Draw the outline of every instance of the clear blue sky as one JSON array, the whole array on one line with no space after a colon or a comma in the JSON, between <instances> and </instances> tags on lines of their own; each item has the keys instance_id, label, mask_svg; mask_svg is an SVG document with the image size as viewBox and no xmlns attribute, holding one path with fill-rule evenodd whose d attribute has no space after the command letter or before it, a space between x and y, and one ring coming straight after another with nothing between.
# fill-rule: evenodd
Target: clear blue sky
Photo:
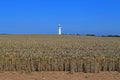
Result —
<instances>
[{"instance_id":1,"label":"clear blue sky","mask_svg":"<svg viewBox=\"0 0 120 80\"><path fill-rule=\"evenodd\" d=\"M85 34L89 33L101 35L104 34L119 34L120 36L120 0L0 0L0 33L21 34L56 34L57 32L57 25L60 23L62 26L62 32L65 33L72 33L70 34L76 33Z\"/></svg>"}]
</instances>

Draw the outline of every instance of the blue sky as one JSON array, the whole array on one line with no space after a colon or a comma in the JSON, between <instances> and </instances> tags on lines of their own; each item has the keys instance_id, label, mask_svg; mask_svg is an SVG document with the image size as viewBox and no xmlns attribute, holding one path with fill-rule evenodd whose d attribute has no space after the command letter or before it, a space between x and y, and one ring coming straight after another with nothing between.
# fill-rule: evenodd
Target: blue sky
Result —
<instances>
[{"instance_id":1,"label":"blue sky","mask_svg":"<svg viewBox=\"0 0 120 80\"><path fill-rule=\"evenodd\" d=\"M120 35L120 0L0 0L0 33L20 34L57 34L57 25L60 23L62 26L62 33L77 34L75 33L84 34L88 34L86 33L101 35L113 34L117 34Z\"/></svg>"}]
</instances>

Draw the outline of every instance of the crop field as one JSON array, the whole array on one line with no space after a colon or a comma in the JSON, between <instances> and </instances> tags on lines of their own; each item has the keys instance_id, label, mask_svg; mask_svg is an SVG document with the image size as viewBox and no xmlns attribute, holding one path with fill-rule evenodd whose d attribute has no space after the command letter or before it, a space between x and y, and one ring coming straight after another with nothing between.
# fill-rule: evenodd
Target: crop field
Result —
<instances>
[{"instance_id":1,"label":"crop field","mask_svg":"<svg viewBox=\"0 0 120 80\"><path fill-rule=\"evenodd\" d=\"M68 71L71 73L77 72L94 73L98 73L102 71L116 71L120 72L120 38L106 37L98 37L82 36L64 35L60 36L56 35L0 35L0 72L11 71L18 71L33 72L38 71L36 72L47 71Z\"/></svg>"}]
</instances>

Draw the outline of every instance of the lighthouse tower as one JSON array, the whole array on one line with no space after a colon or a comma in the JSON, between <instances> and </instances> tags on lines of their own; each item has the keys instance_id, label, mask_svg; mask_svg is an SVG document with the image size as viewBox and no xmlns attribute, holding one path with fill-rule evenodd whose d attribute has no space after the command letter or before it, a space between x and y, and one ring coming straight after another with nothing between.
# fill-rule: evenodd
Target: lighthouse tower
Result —
<instances>
[{"instance_id":1,"label":"lighthouse tower","mask_svg":"<svg viewBox=\"0 0 120 80\"><path fill-rule=\"evenodd\" d=\"M61 35L62 33L61 29L61 25L59 23L58 26L58 34Z\"/></svg>"}]
</instances>

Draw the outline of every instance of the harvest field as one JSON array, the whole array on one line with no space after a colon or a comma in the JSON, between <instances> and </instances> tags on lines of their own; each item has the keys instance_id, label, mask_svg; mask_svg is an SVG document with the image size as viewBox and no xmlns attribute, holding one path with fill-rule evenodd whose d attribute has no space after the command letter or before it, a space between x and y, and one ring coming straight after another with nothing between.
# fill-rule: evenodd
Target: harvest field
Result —
<instances>
[{"instance_id":1,"label":"harvest field","mask_svg":"<svg viewBox=\"0 0 120 80\"><path fill-rule=\"evenodd\" d=\"M16 71L31 72L51 71L63 71L73 73L77 72L92 73L98 73L102 71L113 71L120 72L120 38L106 37L96 37L84 36L64 35L60 36L56 35L0 35L0 72L13 71L18 72Z\"/></svg>"}]
</instances>

